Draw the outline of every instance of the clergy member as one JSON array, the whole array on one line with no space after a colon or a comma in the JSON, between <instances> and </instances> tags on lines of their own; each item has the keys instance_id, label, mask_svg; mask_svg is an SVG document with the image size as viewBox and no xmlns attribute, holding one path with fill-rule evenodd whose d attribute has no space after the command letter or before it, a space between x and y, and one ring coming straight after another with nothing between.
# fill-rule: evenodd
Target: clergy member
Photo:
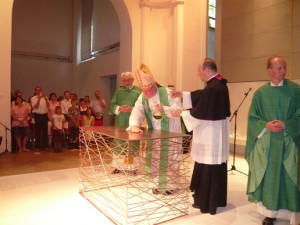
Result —
<instances>
[{"instance_id":1,"label":"clergy member","mask_svg":"<svg viewBox=\"0 0 300 225\"><path fill-rule=\"evenodd\" d=\"M129 129L133 132L140 132L140 127L145 117L147 124L149 130L157 130L181 133L181 121L179 116L174 117L175 112L180 111L180 102L178 98L170 98L169 94L170 89L159 85L155 83L153 76L149 69L144 64L143 63L136 73L136 78L141 89L142 93L137 100L131 114L129 121ZM173 145L168 148L167 145L166 140L156 140L147 142L146 159L146 172L151 180L151 183L156 185L152 190L153 194L171 195L176 189L177 184L176 180L178 175L179 165L177 161L181 152L181 144L179 140L172 140L177 141L178 145Z\"/></svg>"},{"instance_id":2,"label":"clergy member","mask_svg":"<svg viewBox=\"0 0 300 225\"><path fill-rule=\"evenodd\" d=\"M131 72L122 72L121 75L121 82L124 85L117 89L110 103L109 111L109 115L115 115L115 126L120 127L127 128L129 125L129 117L131 113L133 107L137 99L140 95L141 91L138 87L134 85L134 78ZM114 174L122 172L133 172L136 170L134 166L134 156L138 152L127 152L128 147L124 141L115 139L112 145L113 150L114 148L113 161L113 167L115 168L112 173ZM139 142L135 141L130 143L130 150L139 149Z\"/></svg>"},{"instance_id":3,"label":"clergy member","mask_svg":"<svg viewBox=\"0 0 300 225\"><path fill-rule=\"evenodd\" d=\"M191 110L181 112L181 114L188 131L193 131L193 136L191 154L192 158L195 162L191 182L190 188L193 193L194 202L193 207L199 208L202 213L209 213L212 215L216 214L217 207L225 207L227 204L227 162L229 155L229 135L230 129L229 125L230 107L229 94L227 84L227 80L222 77L217 71L217 65L213 59L208 58L198 65L198 71L200 78L208 85L202 90L198 90L191 92L184 92L172 91L170 96L174 97L183 96L183 107Z\"/></svg>"},{"instance_id":4,"label":"clergy member","mask_svg":"<svg viewBox=\"0 0 300 225\"><path fill-rule=\"evenodd\" d=\"M267 62L267 72L270 77L270 81L258 89L254 94L248 117L248 128L246 148L246 159L249 165L249 174L247 192L250 201L256 203L258 212L265 216L262 225L273 225L276 218L289 219L290 223L296 225L300 224L300 89L299 85L285 78L286 72L286 62L282 56L271 56Z\"/></svg>"}]
</instances>

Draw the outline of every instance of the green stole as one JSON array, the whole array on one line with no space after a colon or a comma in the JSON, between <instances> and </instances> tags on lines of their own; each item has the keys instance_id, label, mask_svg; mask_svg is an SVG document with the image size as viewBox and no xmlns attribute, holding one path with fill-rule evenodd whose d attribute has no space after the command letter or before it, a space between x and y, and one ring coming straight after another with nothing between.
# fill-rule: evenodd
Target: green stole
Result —
<instances>
[{"instance_id":1,"label":"green stole","mask_svg":"<svg viewBox=\"0 0 300 225\"><path fill-rule=\"evenodd\" d=\"M167 189L167 182L168 160L168 150L169 152L168 143L168 139L161 139L160 157L159 170L159 177L158 190L161 191L166 191ZM152 119L152 112L150 109L148 100L143 94L142 98L142 102L148 127L149 130L153 130ZM146 179L151 180L149 176L151 172L152 149L153 148L148 148L153 146L153 140L149 140L148 142L147 140L146 159L146 175L147 173ZM160 104L164 106L169 106L168 98L167 95L167 91L165 87L158 87L159 98L160 100ZM164 131L169 131L169 119L164 113L161 120L161 130Z\"/></svg>"}]
</instances>

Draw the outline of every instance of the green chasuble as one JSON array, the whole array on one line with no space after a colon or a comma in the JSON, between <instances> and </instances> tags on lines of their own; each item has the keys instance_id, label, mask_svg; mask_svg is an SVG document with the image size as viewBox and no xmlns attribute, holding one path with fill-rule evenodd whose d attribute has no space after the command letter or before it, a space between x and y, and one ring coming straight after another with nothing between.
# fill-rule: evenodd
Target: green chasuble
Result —
<instances>
[{"instance_id":1,"label":"green chasuble","mask_svg":"<svg viewBox=\"0 0 300 225\"><path fill-rule=\"evenodd\" d=\"M134 107L136 101L140 95L141 91L137 86L133 86L131 89L127 89L124 87L120 87L115 93L111 101L109 111L109 115L114 115L117 107L123 105L129 105L133 107ZM127 155L135 154L132 152L121 152L121 149L125 149L129 148L134 150L139 148L139 141L134 141L130 143L130 148L125 142L121 140L114 140L113 145L116 154ZM120 112L119 115L116 115L115 120L115 126L120 127L127 128L129 125L129 119L131 112Z\"/></svg>"},{"instance_id":2,"label":"green chasuble","mask_svg":"<svg viewBox=\"0 0 300 225\"><path fill-rule=\"evenodd\" d=\"M161 139L160 142L161 145L160 150L159 176L158 181L158 190L163 192L167 190L167 183L168 161L168 140L166 139ZM142 102L144 107L145 115L148 127L149 130L153 130L152 119L152 110L151 112L149 105L148 100L143 94ZM151 173L151 169L152 163L151 165L152 155L152 149L148 146L153 146L153 141L149 140L147 143L146 162L146 172L148 175ZM158 87L159 98L160 100L160 104L164 106L169 106L168 98L167 95L167 91L165 87ZM169 119L164 113L161 120L161 130L164 131L169 131Z\"/></svg>"},{"instance_id":3,"label":"green chasuble","mask_svg":"<svg viewBox=\"0 0 300 225\"><path fill-rule=\"evenodd\" d=\"M123 87L120 87L115 93L111 101L109 111L109 115L114 115L117 107L123 105L129 105L133 107L134 107L136 101L140 95L141 91L138 87L134 86L130 89L127 89ZM127 128L129 126L129 122L130 112L120 112L120 114L116 116L115 121L115 125L119 127L123 127Z\"/></svg>"},{"instance_id":4,"label":"green chasuble","mask_svg":"<svg viewBox=\"0 0 300 225\"><path fill-rule=\"evenodd\" d=\"M250 201L255 202L261 202L267 209L277 211L280 209L286 209L292 212L300 212L300 118L300 86L288 80L285 79L282 86L271 86L269 82L255 92L249 112L246 151L246 159L249 165L249 172L247 192ZM283 121L286 127L284 131L277 133L271 132L266 129L262 136L261 134L267 122L277 119Z\"/></svg>"}]
</instances>

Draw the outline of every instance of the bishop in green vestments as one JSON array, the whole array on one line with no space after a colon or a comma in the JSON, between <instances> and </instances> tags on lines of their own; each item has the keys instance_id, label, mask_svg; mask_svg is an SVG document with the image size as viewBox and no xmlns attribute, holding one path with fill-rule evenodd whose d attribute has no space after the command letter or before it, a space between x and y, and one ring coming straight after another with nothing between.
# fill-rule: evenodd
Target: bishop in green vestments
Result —
<instances>
[{"instance_id":1,"label":"bishop in green vestments","mask_svg":"<svg viewBox=\"0 0 300 225\"><path fill-rule=\"evenodd\" d=\"M249 197L249 201L257 203L257 208L260 213L266 217L261 224L266 225L272 225L277 218L286 219L290 220L290 224L298 225L300 222L300 123L300 89L299 85L289 80L285 79L286 71L286 62L281 56L273 56L268 61L267 66L267 70L271 80L256 91L253 98L248 117L248 129L246 149L246 159L249 165L249 173L247 191Z\"/></svg>"},{"instance_id":2,"label":"bishop in green vestments","mask_svg":"<svg viewBox=\"0 0 300 225\"><path fill-rule=\"evenodd\" d=\"M179 98L171 98L169 94L170 90L167 88L156 84L150 71L146 66L142 64L141 68L137 71L136 76L138 83L142 90L142 93L136 102L131 114L129 121L129 128L131 132L139 132L143 120L146 119L147 125L149 130L157 130L181 133L181 125L180 114L177 114L181 107ZM147 178L148 176L149 185L154 185L152 190L153 194L159 194L168 195L173 193L177 188L179 169L179 161L182 147L180 138L173 138L177 140L164 139L148 141L147 146L145 162ZM172 141L172 145L168 144Z\"/></svg>"},{"instance_id":3,"label":"bishop in green vestments","mask_svg":"<svg viewBox=\"0 0 300 225\"><path fill-rule=\"evenodd\" d=\"M109 115L115 115L115 126L120 127L127 128L129 124L129 118L133 107L137 99L140 95L141 91L138 87L133 84L134 80L133 76L131 72L123 72L121 75L121 80L124 85L117 89L110 103L109 111ZM113 161L113 166L115 169L112 173L118 173L124 170L134 170L134 154L137 152L128 152L127 149L136 150L139 148L139 142L137 141L130 143L130 146L125 142L121 140L113 140L112 147L114 148Z\"/></svg>"}]
</instances>

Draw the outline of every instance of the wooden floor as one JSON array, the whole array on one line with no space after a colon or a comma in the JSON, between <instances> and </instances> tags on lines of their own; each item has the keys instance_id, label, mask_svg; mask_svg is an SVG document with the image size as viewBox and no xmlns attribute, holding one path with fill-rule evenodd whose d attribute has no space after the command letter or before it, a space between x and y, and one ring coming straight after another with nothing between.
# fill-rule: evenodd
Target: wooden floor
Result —
<instances>
[{"instance_id":1,"label":"wooden floor","mask_svg":"<svg viewBox=\"0 0 300 225\"><path fill-rule=\"evenodd\" d=\"M48 171L75 168L79 166L79 156L78 158L79 151L76 149L64 149L62 153L54 153L52 148L51 150L45 151L25 151L17 154L8 152L2 153L0 156L0 176L4 176L21 174Z\"/></svg>"}]
</instances>

